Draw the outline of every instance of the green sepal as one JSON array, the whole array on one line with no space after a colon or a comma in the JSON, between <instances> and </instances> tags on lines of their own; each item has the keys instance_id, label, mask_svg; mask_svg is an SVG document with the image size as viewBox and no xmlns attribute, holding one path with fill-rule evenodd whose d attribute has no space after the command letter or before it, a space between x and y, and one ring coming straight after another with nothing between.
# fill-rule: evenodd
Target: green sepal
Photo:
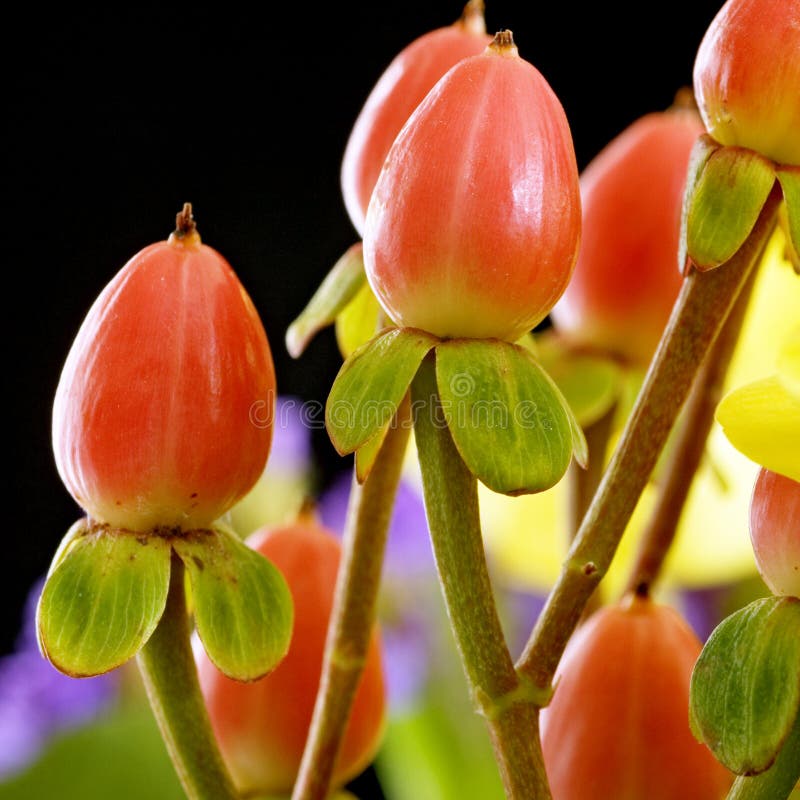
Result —
<instances>
[{"instance_id":1,"label":"green sepal","mask_svg":"<svg viewBox=\"0 0 800 800\"><path fill-rule=\"evenodd\" d=\"M598 421L613 409L622 391L623 371L615 361L601 356L574 353L553 337L540 341L538 362L557 385L581 427L585 429Z\"/></svg>"},{"instance_id":2,"label":"green sepal","mask_svg":"<svg viewBox=\"0 0 800 800\"><path fill-rule=\"evenodd\" d=\"M381 333L356 351L343 365L334 382L326 404L326 426L333 445L341 456L355 451L379 433L390 423L423 359L439 340L423 331L411 328L394 328Z\"/></svg>"},{"instance_id":3,"label":"green sepal","mask_svg":"<svg viewBox=\"0 0 800 800\"><path fill-rule=\"evenodd\" d=\"M578 424L557 387L528 351L514 344L497 340L465 340L445 341L436 347L436 376L445 420L462 459L477 478L493 491L510 495L540 492L553 486L564 475L574 449L577 458L585 462L586 443Z\"/></svg>"},{"instance_id":4,"label":"green sepal","mask_svg":"<svg viewBox=\"0 0 800 800\"><path fill-rule=\"evenodd\" d=\"M383 312L369 285L364 283L354 297L336 317L335 328L336 339L342 357L346 359L361 346L373 338L378 330L386 325L379 325Z\"/></svg>"},{"instance_id":5,"label":"green sepal","mask_svg":"<svg viewBox=\"0 0 800 800\"><path fill-rule=\"evenodd\" d=\"M243 543L234 533L219 524L210 529L188 532L174 539L173 548L185 565L190 578L196 627L200 639L211 661L228 677L242 681L256 680L271 671L288 652L293 626L293 605L290 591L281 572L263 556Z\"/></svg>"},{"instance_id":6,"label":"green sepal","mask_svg":"<svg viewBox=\"0 0 800 800\"><path fill-rule=\"evenodd\" d=\"M689 201L686 222L686 245L689 259L701 271L714 268L728 261L743 245L754 226L775 182L775 165L752 150L732 147L722 147L711 153L702 168Z\"/></svg>"},{"instance_id":7,"label":"green sepal","mask_svg":"<svg viewBox=\"0 0 800 800\"><path fill-rule=\"evenodd\" d=\"M56 555L57 564L48 577L37 608L37 632L42 653L58 670L74 677L89 677L113 670L133 657L147 641L155 629L165 609L170 577L170 543L161 536L114 529L107 526L91 526L86 521L80 529L73 526Z\"/></svg>"},{"instance_id":8,"label":"green sepal","mask_svg":"<svg viewBox=\"0 0 800 800\"><path fill-rule=\"evenodd\" d=\"M707 745L723 765L740 775L753 775L765 772L775 760L791 730L800 708L800 599L789 597L769 597L754 602L727 618L714 630L695 665L691 681L690 706L690 723L695 736Z\"/></svg>"},{"instance_id":9,"label":"green sepal","mask_svg":"<svg viewBox=\"0 0 800 800\"><path fill-rule=\"evenodd\" d=\"M312 338L323 328L333 323L337 316L351 301L366 282L363 259L363 246L360 242L351 246L339 259L325 278L303 311L289 327L286 333L285 342L289 354L294 358L298 358L303 352Z\"/></svg>"},{"instance_id":10,"label":"green sepal","mask_svg":"<svg viewBox=\"0 0 800 800\"><path fill-rule=\"evenodd\" d=\"M390 427L392 423L391 421L382 428L370 439L357 450L355 454L355 468L356 478L359 483L363 484L366 480L371 472Z\"/></svg>"},{"instance_id":11,"label":"green sepal","mask_svg":"<svg viewBox=\"0 0 800 800\"><path fill-rule=\"evenodd\" d=\"M790 255L790 259L796 272L800 273L800 167L780 167L776 173L781 186L784 199L785 215L785 223L787 242L787 250Z\"/></svg>"},{"instance_id":12,"label":"green sepal","mask_svg":"<svg viewBox=\"0 0 800 800\"><path fill-rule=\"evenodd\" d=\"M695 141L690 156L682 204L678 252L678 265L681 273L687 274L691 266L688 254L687 237L689 212L700 177L710 156L720 148L719 144L707 134L703 134Z\"/></svg>"}]
</instances>

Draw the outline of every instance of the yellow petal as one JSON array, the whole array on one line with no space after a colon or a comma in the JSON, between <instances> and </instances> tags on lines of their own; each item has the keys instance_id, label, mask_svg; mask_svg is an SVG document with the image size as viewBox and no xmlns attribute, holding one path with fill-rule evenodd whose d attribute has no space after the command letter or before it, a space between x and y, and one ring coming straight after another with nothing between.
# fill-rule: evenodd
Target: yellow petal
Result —
<instances>
[{"instance_id":1,"label":"yellow petal","mask_svg":"<svg viewBox=\"0 0 800 800\"><path fill-rule=\"evenodd\" d=\"M790 393L778 377L774 376L744 386L727 395L717 408L716 417L733 445L752 460L771 470L800 481L800 398Z\"/></svg>"},{"instance_id":2,"label":"yellow petal","mask_svg":"<svg viewBox=\"0 0 800 800\"><path fill-rule=\"evenodd\" d=\"M776 371L776 360L779 348L797 326L800 315L800 278L783 257L784 237L781 231L777 230L768 246L757 277L749 307L744 321L741 335L725 383L725 390L733 389L752 381L769 376Z\"/></svg>"},{"instance_id":3,"label":"yellow petal","mask_svg":"<svg viewBox=\"0 0 800 800\"><path fill-rule=\"evenodd\" d=\"M514 498L494 493L480 484L479 491L482 525L490 561L501 580L506 584L537 591L548 590L557 576L566 551L566 531L564 523L566 516L567 478L563 478L553 489L534 495L526 495Z\"/></svg>"},{"instance_id":4,"label":"yellow petal","mask_svg":"<svg viewBox=\"0 0 800 800\"><path fill-rule=\"evenodd\" d=\"M378 328L378 321L381 309L369 286L366 282L352 300L336 318L335 329L337 341L342 356L346 358L360 346L374 337Z\"/></svg>"},{"instance_id":5,"label":"yellow petal","mask_svg":"<svg viewBox=\"0 0 800 800\"><path fill-rule=\"evenodd\" d=\"M784 343L778 358L778 368L779 376L786 389L796 396L800 396L800 325L792 331L792 332Z\"/></svg>"}]
</instances>

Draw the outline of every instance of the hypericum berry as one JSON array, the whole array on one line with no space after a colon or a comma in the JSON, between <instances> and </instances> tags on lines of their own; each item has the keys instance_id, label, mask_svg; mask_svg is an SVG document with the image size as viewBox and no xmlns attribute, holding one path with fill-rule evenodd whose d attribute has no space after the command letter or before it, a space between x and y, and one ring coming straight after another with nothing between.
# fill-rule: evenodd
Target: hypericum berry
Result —
<instances>
[{"instance_id":1,"label":"hypericum berry","mask_svg":"<svg viewBox=\"0 0 800 800\"><path fill-rule=\"evenodd\" d=\"M771 591L778 596L786 595L800 597L800 482L763 468L757 477L752 498L750 513L750 533L756 560L760 574Z\"/></svg>"},{"instance_id":2,"label":"hypericum berry","mask_svg":"<svg viewBox=\"0 0 800 800\"><path fill-rule=\"evenodd\" d=\"M557 676L556 690L551 704L542 712L542 742L546 767L554 800L585 800L589 798L610 798L621 800L720 800L732 778L705 746L696 741L690 729L688 716L690 680L693 666L702 649L700 641L676 611L644 597L630 596L621 603L601 609L580 628L568 645Z\"/></svg>"},{"instance_id":3,"label":"hypericum berry","mask_svg":"<svg viewBox=\"0 0 800 800\"><path fill-rule=\"evenodd\" d=\"M783 165L800 165L800 0L728 0L712 22L701 43L694 67L694 86L701 114L711 136L723 145L746 147Z\"/></svg>"},{"instance_id":4,"label":"hypericum berry","mask_svg":"<svg viewBox=\"0 0 800 800\"><path fill-rule=\"evenodd\" d=\"M431 31L415 40L398 54L384 72L371 92L357 119L347 144L341 170L341 186L346 207L355 228L362 235L368 203L382 166L393 142L405 122L435 84L449 69L463 59L480 53L492 38L486 35L482 0L469 0L460 19L452 25Z\"/></svg>"},{"instance_id":5,"label":"hypericum berry","mask_svg":"<svg viewBox=\"0 0 800 800\"><path fill-rule=\"evenodd\" d=\"M563 292L572 273L580 235L580 201L577 169L569 126L559 100L536 68L519 57L510 32L502 31L482 54L460 61L435 86L404 126L389 154L370 201L364 235L365 267L370 284L390 318L399 325L421 328L440 337L497 338L515 340L543 319Z\"/></svg>"},{"instance_id":6,"label":"hypericum berry","mask_svg":"<svg viewBox=\"0 0 800 800\"><path fill-rule=\"evenodd\" d=\"M598 154L581 175L582 241L575 272L565 292L551 312L556 328L578 344L604 350L638 364L648 364L667 322L682 281L677 262L683 193L691 149L704 128L695 110L678 109L648 114L629 126Z\"/></svg>"},{"instance_id":7,"label":"hypericum berry","mask_svg":"<svg viewBox=\"0 0 800 800\"><path fill-rule=\"evenodd\" d=\"M328 622L331 611L341 548L333 534L312 521L301 519L293 525L257 531L247 542L277 566L287 580L294 602L294 631L288 654L272 673L254 683L240 683L222 675L202 651L198 655L199 677L217 739L236 782L242 792L278 793L291 790L297 776L311 720L320 677ZM379 638L376 630L373 637L335 770L333 784L338 787L362 771L374 756L384 727L385 693Z\"/></svg>"},{"instance_id":8,"label":"hypericum berry","mask_svg":"<svg viewBox=\"0 0 800 800\"><path fill-rule=\"evenodd\" d=\"M178 216L178 229L165 241L148 246L133 257L112 280L92 306L72 346L57 388L53 413L53 443L58 471L71 494L95 521L137 531L161 527L188 529L205 527L224 513L253 486L265 466L271 442L275 379L269 345L258 313L227 261L214 250L200 242L188 204Z\"/></svg>"}]
</instances>

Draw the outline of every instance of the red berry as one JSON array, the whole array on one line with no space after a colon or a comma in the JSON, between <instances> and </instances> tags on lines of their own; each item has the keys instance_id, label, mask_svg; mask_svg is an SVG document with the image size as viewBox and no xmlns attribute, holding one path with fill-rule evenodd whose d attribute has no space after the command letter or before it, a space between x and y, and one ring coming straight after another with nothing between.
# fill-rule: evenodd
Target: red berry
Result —
<instances>
[{"instance_id":1,"label":"red berry","mask_svg":"<svg viewBox=\"0 0 800 800\"><path fill-rule=\"evenodd\" d=\"M555 694L550 705L542 712L542 742L546 767L554 800L586 800L592 798L623 800L721 800L732 778L706 747L695 740L688 725L689 691L692 668L703 647L691 629L672 608L657 605L647 598L631 597L619 604L601 609L576 633L567 648L558 673Z\"/></svg>"},{"instance_id":2,"label":"red berry","mask_svg":"<svg viewBox=\"0 0 800 800\"><path fill-rule=\"evenodd\" d=\"M357 119L347 144L341 169L341 184L346 207L356 230L362 235L368 203L382 166L393 142L405 122L435 84L448 70L462 59L480 53L492 38L486 35L481 2L470 0L461 19L452 25L434 30L416 39L397 55L375 85Z\"/></svg>"},{"instance_id":3,"label":"red berry","mask_svg":"<svg viewBox=\"0 0 800 800\"><path fill-rule=\"evenodd\" d=\"M575 273L564 294L551 313L557 328L579 344L602 349L638 364L649 364L683 281L677 264L683 192L692 146L704 129L697 114L686 109L645 115L622 132L587 166L580 179L583 210L582 242Z\"/></svg>"},{"instance_id":4,"label":"red berry","mask_svg":"<svg viewBox=\"0 0 800 800\"><path fill-rule=\"evenodd\" d=\"M800 165L800 0L728 0L712 22L701 43L694 67L694 85L701 113L711 136L723 145L747 147L783 165Z\"/></svg>"},{"instance_id":5,"label":"red berry","mask_svg":"<svg viewBox=\"0 0 800 800\"><path fill-rule=\"evenodd\" d=\"M295 620L292 641L288 654L272 673L254 683L240 683L222 675L203 652L198 653L199 676L213 726L224 755L240 790L276 793L291 790L297 776L312 716L321 671L327 628L331 610L341 549L338 540L328 531L306 520L293 525L272 529L262 529L251 536L248 543L277 566L286 578L294 600ZM384 727L385 695L379 638L376 630L372 640L335 771L333 783L338 787L367 767L375 753Z\"/></svg>"},{"instance_id":6,"label":"red berry","mask_svg":"<svg viewBox=\"0 0 800 800\"><path fill-rule=\"evenodd\" d=\"M750 512L750 527L751 539L759 571L768 587L775 595L800 597L800 482L762 468L755 483Z\"/></svg>"},{"instance_id":7,"label":"red berry","mask_svg":"<svg viewBox=\"0 0 800 800\"><path fill-rule=\"evenodd\" d=\"M265 466L272 438L271 412L275 391L275 378L269 345L257 311L228 263L214 250L202 244L193 227L182 236L173 234L168 241L153 244L136 254L113 279L92 306L70 350L56 393L53 415L53 443L58 471L71 494L94 520L135 531L162 526L186 529L205 527L224 513L252 487Z\"/></svg>"},{"instance_id":8,"label":"red berry","mask_svg":"<svg viewBox=\"0 0 800 800\"><path fill-rule=\"evenodd\" d=\"M508 31L500 33L483 54L461 61L440 80L405 125L388 156L370 202L364 235L365 265L369 282L388 315L398 324L424 329L438 336L517 339L546 316L567 285L573 269L580 235L580 202L577 170L569 126L559 101L537 69L519 57Z\"/></svg>"}]
</instances>

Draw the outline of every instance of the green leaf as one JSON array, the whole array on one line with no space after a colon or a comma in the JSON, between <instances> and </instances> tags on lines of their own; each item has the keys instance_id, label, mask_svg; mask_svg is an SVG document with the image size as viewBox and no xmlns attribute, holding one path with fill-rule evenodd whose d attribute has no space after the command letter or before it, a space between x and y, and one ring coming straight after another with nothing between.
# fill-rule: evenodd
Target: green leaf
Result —
<instances>
[{"instance_id":1,"label":"green leaf","mask_svg":"<svg viewBox=\"0 0 800 800\"><path fill-rule=\"evenodd\" d=\"M132 707L124 707L92 723L59 735L51 741L38 759L22 772L0 783L0 800L133 800L182 800L186 798L160 735L152 712L143 704Z\"/></svg>"},{"instance_id":2,"label":"green leaf","mask_svg":"<svg viewBox=\"0 0 800 800\"><path fill-rule=\"evenodd\" d=\"M796 719L800 705L800 599L788 597L771 597L756 601L727 618L713 632L696 663L691 680L690 722L696 737L707 744L720 762L737 774L752 775L765 772L775 760Z\"/></svg>"},{"instance_id":3,"label":"green leaf","mask_svg":"<svg viewBox=\"0 0 800 800\"><path fill-rule=\"evenodd\" d=\"M800 255L800 167L781 167L776 174L781 185L786 209L788 225L788 235L795 253Z\"/></svg>"},{"instance_id":4,"label":"green leaf","mask_svg":"<svg viewBox=\"0 0 800 800\"><path fill-rule=\"evenodd\" d=\"M360 348L345 362L335 380L326 405L326 426L333 445L341 456L352 453L378 434L392 419L424 357L439 342L436 338L422 331L412 328L398 329L394 328L382 333Z\"/></svg>"},{"instance_id":5,"label":"green leaf","mask_svg":"<svg viewBox=\"0 0 800 800\"><path fill-rule=\"evenodd\" d=\"M786 383L777 375L751 383L733 391L724 397L716 409L715 416L729 440L736 448L750 459L772 471L778 472L800 482L800 398L787 389Z\"/></svg>"},{"instance_id":6,"label":"green leaf","mask_svg":"<svg viewBox=\"0 0 800 800\"><path fill-rule=\"evenodd\" d=\"M708 158L696 183L688 207L686 236L689 259L701 270L714 268L729 260L740 248L752 230L775 181L775 169L773 164L753 151L736 148L723 147L713 152Z\"/></svg>"},{"instance_id":7,"label":"green leaf","mask_svg":"<svg viewBox=\"0 0 800 800\"><path fill-rule=\"evenodd\" d=\"M350 303L340 312L336 318L335 328L337 343L343 358L347 358L360 347L372 339L380 328L379 321L382 315L382 310L369 285L365 282Z\"/></svg>"},{"instance_id":8,"label":"green leaf","mask_svg":"<svg viewBox=\"0 0 800 800\"><path fill-rule=\"evenodd\" d=\"M192 531L174 540L173 547L183 562L190 577L196 626L199 636L211 661L227 676L240 681L252 681L270 672L287 653L291 638L293 622L293 606L290 591L282 574L273 564L219 524L212 529Z\"/></svg>"},{"instance_id":9,"label":"green leaf","mask_svg":"<svg viewBox=\"0 0 800 800\"><path fill-rule=\"evenodd\" d=\"M170 575L170 544L160 536L135 533L100 526L85 529L84 534L76 537L59 556L60 561L47 580L37 610L37 626L40 645L43 653L58 670L74 677L87 677L107 672L123 664L139 651L155 629L165 608Z\"/></svg>"},{"instance_id":10,"label":"green leaf","mask_svg":"<svg viewBox=\"0 0 800 800\"><path fill-rule=\"evenodd\" d=\"M467 703L448 697L446 689L435 685L429 694L439 689L440 697L429 696L400 713L392 715L375 765L385 794L393 800L501 800L506 797L484 728L476 724L479 720ZM458 670L458 664L452 664L451 669Z\"/></svg>"},{"instance_id":11,"label":"green leaf","mask_svg":"<svg viewBox=\"0 0 800 800\"><path fill-rule=\"evenodd\" d=\"M332 268L297 319L291 324L286 333L286 347L292 357L297 358L302 354L311 339L323 328L333 323L336 317L351 301L366 281L363 260L363 247L360 241L348 249Z\"/></svg>"},{"instance_id":12,"label":"green leaf","mask_svg":"<svg viewBox=\"0 0 800 800\"><path fill-rule=\"evenodd\" d=\"M537 492L554 486L567 470L573 448L573 424L556 386L528 352L513 344L496 340L451 340L437 346L436 357L437 382L446 421L460 455L474 475L493 491L511 495Z\"/></svg>"}]
</instances>

